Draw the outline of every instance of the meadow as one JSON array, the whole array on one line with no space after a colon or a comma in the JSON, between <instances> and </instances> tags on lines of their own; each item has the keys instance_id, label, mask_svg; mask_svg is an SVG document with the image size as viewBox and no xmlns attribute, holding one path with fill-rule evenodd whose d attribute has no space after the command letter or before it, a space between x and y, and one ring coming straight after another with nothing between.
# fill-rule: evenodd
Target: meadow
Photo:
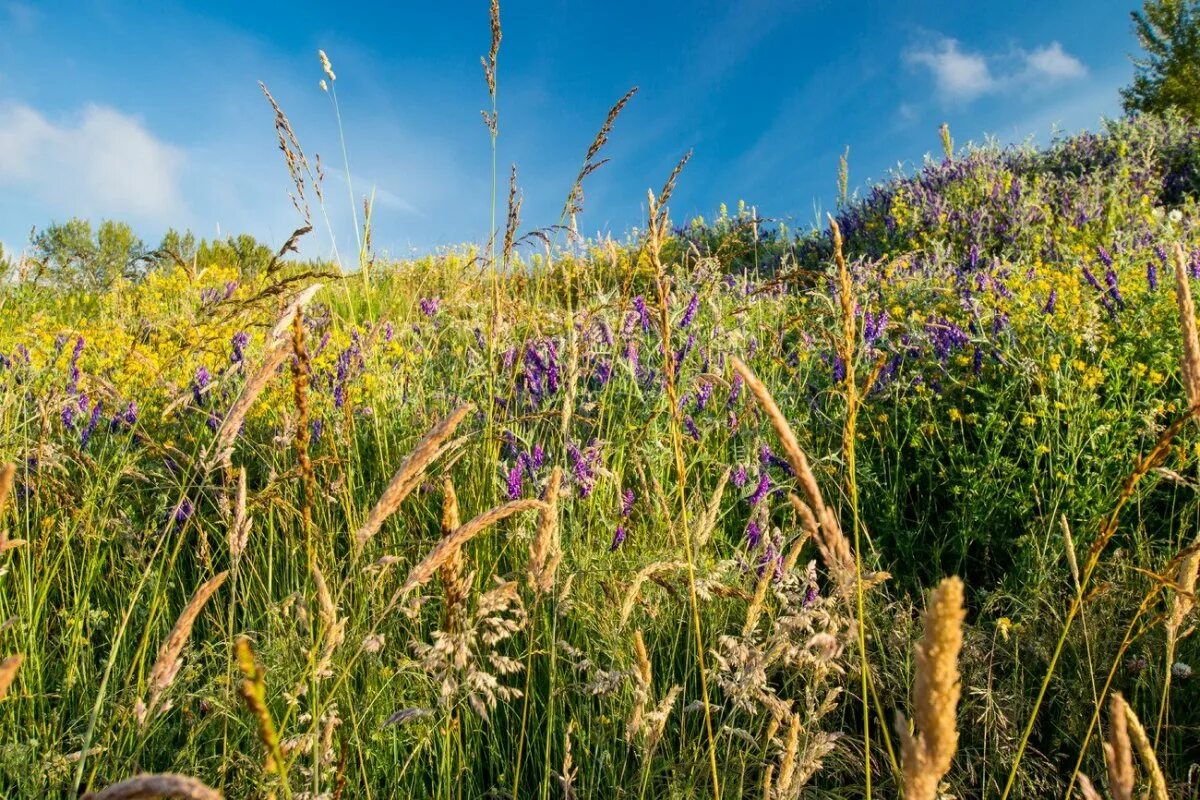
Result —
<instances>
[{"instance_id":1,"label":"meadow","mask_svg":"<svg viewBox=\"0 0 1200 800\"><path fill-rule=\"evenodd\" d=\"M1200 132L1177 115L1135 117L1043 147L955 146L944 128L940 152L917 170L842 199L826 224L795 232L742 204L709 220L672 221L669 196L687 165L654 181L646 224L623 239L583 240L570 224L623 105L617 104L588 153L558 228L524 231L515 183L491 241L401 262L372 255L368 206L356 268L287 258L289 247L256 268L183 257L95 289L39 279L38 264L13 263L0 296L0 540L0 793L8 797L545 798L1200 797L1200 661L1193 609L1198 559L1200 351L1191 294L1200 275ZM276 125L307 229L322 190L279 107Z\"/></svg>"}]
</instances>

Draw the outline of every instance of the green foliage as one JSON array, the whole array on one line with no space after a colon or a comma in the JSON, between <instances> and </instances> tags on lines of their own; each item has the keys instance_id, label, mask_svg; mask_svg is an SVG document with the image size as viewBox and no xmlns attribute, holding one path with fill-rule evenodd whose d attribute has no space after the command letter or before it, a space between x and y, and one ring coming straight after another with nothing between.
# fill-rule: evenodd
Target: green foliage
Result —
<instances>
[{"instance_id":1,"label":"green foliage","mask_svg":"<svg viewBox=\"0 0 1200 800\"><path fill-rule=\"evenodd\" d=\"M1144 55L1134 60L1136 70L1133 83L1120 91L1126 113L1160 113L1175 108L1193 119L1200 118L1200 3L1195 0L1145 0L1142 10L1131 13L1135 32Z\"/></svg>"},{"instance_id":2,"label":"green foliage","mask_svg":"<svg viewBox=\"0 0 1200 800\"><path fill-rule=\"evenodd\" d=\"M36 234L32 243L32 260L39 265L38 276L44 277L57 286L82 291L102 291L111 287L120 279L135 279L145 272L146 266L146 248L127 223L104 220L94 232L90 222L75 217L64 223L54 223Z\"/></svg>"}]
</instances>

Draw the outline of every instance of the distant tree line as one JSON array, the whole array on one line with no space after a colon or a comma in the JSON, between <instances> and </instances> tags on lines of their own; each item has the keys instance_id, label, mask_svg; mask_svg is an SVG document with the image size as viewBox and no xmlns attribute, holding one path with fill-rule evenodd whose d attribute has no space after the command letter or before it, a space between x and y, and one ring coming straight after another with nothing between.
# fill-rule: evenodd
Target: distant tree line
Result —
<instances>
[{"instance_id":1,"label":"distant tree line","mask_svg":"<svg viewBox=\"0 0 1200 800\"><path fill-rule=\"evenodd\" d=\"M275 255L272 248L246 233L220 240L197 239L191 232L169 229L156 247L149 247L126 222L105 220L95 227L85 219L73 218L61 223L54 223L34 233L27 254L23 260L23 278L32 283L79 291L101 291L114 285L118 280L139 281L154 270L176 266L197 272L215 265L234 268L244 277L252 277L270 266ZM0 248L0 279L11 277L15 271L14 259Z\"/></svg>"}]
</instances>

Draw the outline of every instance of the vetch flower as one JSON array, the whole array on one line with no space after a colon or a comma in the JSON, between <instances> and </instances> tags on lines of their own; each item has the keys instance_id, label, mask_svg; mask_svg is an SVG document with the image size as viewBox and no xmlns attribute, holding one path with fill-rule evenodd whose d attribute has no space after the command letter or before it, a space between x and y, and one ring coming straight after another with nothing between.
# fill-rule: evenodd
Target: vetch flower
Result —
<instances>
[{"instance_id":1,"label":"vetch flower","mask_svg":"<svg viewBox=\"0 0 1200 800\"><path fill-rule=\"evenodd\" d=\"M623 492L622 498L621 517L628 517L632 512L636 497L632 487Z\"/></svg>"},{"instance_id":2,"label":"vetch flower","mask_svg":"<svg viewBox=\"0 0 1200 800\"><path fill-rule=\"evenodd\" d=\"M688 328L694 320L698 310L699 302L698 294L693 293L683 316L680 321L680 328Z\"/></svg>"},{"instance_id":3,"label":"vetch flower","mask_svg":"<svg viewBox=\"0 0 1200 800\"><path fill-rule=\"evenodd\" d=\"M757 506L759 502L766 498L770 491L771 485L769 474L765 469L761 469L759 474L759 478L757 486L754 492L749 498L749 502L752 507Z\"/></svg>"},{"instance_id":4,"label":"vetch flower","mask_svg":"<svg viewBox=\"0 0 1200 800\"><path fill-rule=\"evenodd\" d=\"M610 552L614 552L622 545L626 538L627 533L625 527L622 525L618 525L615 532L610 548Z\"/></svg>"}]
</instances>

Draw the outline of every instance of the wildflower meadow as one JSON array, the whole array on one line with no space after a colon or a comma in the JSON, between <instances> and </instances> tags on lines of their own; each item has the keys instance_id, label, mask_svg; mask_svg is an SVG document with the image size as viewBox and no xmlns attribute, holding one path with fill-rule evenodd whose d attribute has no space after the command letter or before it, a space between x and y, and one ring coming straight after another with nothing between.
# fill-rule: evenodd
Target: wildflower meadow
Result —
<instances>
[{"instance_id":1,"label":"wildflower meadow","mask_svg":"<svg viewBox=\"0 0 1200 800\"><path fill-rule=\"evenodd\" d=\"M689 166L650 178L644 223L624 237L583 237L574 222L632 91L603 120L555 227L526 229L516 173L499 169L491 240L403 260L375 256L369 203L361 210L360 252L338 262L295 252L324 223L321 165L309 159L281 106L263 86L297 204L298 231L278 252L165 247L102 287L48 279L46 262L12 259L0 293L0 689L0 794L7 797L360 798L1200 798L1200 654L1194 609L1200 546L1200 350L1192 295L1200 286L1200 129L1179 112L1142 113L1042 145L955 144L944 126L924 163L841 200L820 224L796 230L743 203L706 218L674 219L670 199ZM495 145L499 9L493 4L487 131ZM336 87L334 65L321 53L322 89Z\"/></svg>"}]
</instances>

